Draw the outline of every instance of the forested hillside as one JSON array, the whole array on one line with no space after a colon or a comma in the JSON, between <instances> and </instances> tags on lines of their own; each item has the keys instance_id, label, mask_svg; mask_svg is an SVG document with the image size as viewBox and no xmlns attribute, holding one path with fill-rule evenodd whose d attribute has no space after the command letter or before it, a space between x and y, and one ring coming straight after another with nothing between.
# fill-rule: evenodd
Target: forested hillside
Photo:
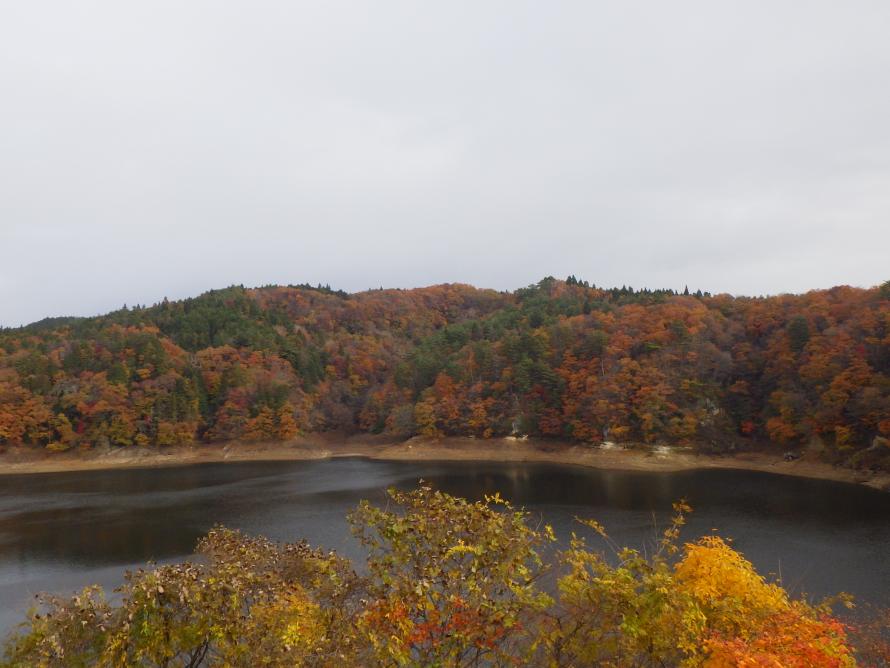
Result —
<instances>
[{"instance_id":1,"label":"forested hillside","mask_svg":"<svg viewBox=\"0 0 890 668\"><path fill-rule=\"evenodd\" d=\"M707 449L819 447L828 460L890 468L890 283L869 290L846 287L765 298L597 288L570 276L566 281L549 278L509 294L452 284L412 290L377 290L354 294L307 286L223 289L186 300L120 310L95 318L55 318L0 332L0 446L21 445L58 451L71 448L161 446L193 442L288 439L300 433L333 430L415 435L471 435L479 438L524 434L574 440L685 444Z\"/></svg>"}]
</instances>

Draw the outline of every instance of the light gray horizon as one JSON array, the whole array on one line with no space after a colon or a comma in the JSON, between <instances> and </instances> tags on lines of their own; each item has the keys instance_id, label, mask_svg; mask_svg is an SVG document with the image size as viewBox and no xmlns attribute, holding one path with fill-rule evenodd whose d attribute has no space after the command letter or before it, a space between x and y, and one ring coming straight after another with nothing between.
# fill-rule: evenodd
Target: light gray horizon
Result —
<instances>
[{"instance_id":1,"label":"light gray horizon","mask_svg":"<svg viewBox=\"0 0 890 668\"><path fill-rule=\"evenodd\" d=\"M0 325L15 326L48 316L91 315L130 305L187 297L232 284L321 283L352 292L383 286L407 288L453 281L509 291L549 276L574 275L600 285L701 290L753 295L799 292L841 284L869 287L890 278L890 2L484 2L229 2L34 2L0 4Z\"/></svg>"}]
</instances>

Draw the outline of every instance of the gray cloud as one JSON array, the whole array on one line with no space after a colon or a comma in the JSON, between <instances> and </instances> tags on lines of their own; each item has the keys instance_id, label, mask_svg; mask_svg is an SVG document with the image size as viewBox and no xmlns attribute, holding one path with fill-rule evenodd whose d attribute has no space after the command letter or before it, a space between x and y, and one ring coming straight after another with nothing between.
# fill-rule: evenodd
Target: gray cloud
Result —
<instances>
[{"instance_id":1,"label":"gray cloud","mask_svg":"<svg viewBox=\"0 0 890 668\"><path fill-rule=\"evenodd\" d=\"M702 289L747 294L799 291L836 284L872 285L890 278L890 41L890 5L884 2L621 2L579 3L153 2L34 2L0 5L0 324L15 325L48 315L89 314L233 284L323 282L349 290L458 281L509 290L545 276L573 273L599 284Z\"/></svg>"}]
</instances>

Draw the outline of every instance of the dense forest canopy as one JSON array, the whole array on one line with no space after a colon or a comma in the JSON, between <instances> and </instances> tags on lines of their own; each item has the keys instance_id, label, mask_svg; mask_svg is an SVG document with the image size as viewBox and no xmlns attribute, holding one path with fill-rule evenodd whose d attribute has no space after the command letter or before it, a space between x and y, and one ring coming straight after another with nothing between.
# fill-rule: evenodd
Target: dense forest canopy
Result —
<instances>
[{"instance_id":1,"label":"dense forest canopy","mask_svg":"<svg viewBox=\"0 0 890 668\"><path fill-rule=\"evenodd\" d=\"M334 431L388 433L398 437L460 435L482 438L524 434L573 440L681 444L710 449L817 447L829 460L890 469L890 282L872 289L840 287L797 295L752 298L624 287L603 290L571 275L566 281L549 278L509 294L454 283L412 290L374 290L352 295L323 286L231 287L181 301L126 308L93 318L50 318L25 327L0 331L0 445L51 449L187 444L192 442L289 439L303 432Z\"/></svg>"}]
</instances>

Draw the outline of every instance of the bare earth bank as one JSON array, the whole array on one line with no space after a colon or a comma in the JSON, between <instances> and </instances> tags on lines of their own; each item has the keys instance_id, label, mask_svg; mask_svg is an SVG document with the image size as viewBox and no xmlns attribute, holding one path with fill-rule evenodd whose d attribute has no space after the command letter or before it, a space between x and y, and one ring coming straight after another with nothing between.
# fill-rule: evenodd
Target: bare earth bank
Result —
<instances>
[{"instance_id":1,"label":"bare earth bank","mask_svg":"<svg viewBox=\"0 0 890 668\"><path fill-rule=\"evenodd\" d=\"M779 454L745 453L728 456L702 455L674 448L604 448L539 439L502 438L486 440L468 438L414 439L399 441L377 436L317 434L277 443L251 443L201 444L163 448L121 448L60 453L55 454L23 448L11 448L0 454L0 474L11 474L182 465L214 462L304 460L356 456L385 460L430 461L519 461L560 463L618 470L672 471L706 468L743 469L863 484L890 492L890 472L870 473L832 466L809 456L790 462L783 461Z\"/></svg>"}]
</instances>

